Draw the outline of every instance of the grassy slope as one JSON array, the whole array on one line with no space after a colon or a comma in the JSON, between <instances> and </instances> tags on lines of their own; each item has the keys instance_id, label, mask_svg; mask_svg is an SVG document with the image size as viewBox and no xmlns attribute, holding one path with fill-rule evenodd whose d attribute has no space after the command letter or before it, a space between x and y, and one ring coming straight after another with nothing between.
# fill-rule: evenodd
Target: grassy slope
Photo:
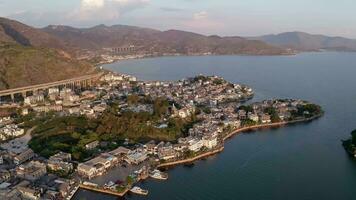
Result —
<instances>
[{"instance_id":1,"label":"grassy slope","mask_svg":"<svg viewBox=\"0 0 356 200\"><path fill-rule=\"evenodd\" d=\"M61 55L55 50L44 48L26 47L13 44L0 44L0 90L4 89L13 88L42 83L66 79L91 73L95 71L94 67L86 63L80 62Z\"/></svg>"}]
</instances>

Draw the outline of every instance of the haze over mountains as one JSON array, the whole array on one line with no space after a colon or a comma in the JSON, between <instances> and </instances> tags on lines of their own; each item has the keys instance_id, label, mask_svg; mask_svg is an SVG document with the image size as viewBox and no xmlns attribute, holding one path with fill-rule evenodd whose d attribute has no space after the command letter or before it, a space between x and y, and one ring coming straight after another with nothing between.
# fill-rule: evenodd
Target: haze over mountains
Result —
<instances>
[{"instance_id":1,"label":"haze over mountains","mask_svg":"<svg viewBox=\"0 0 356 200\"><path fill-rule=\"evenodd\" d=\"M321 50L342 51L356 51L356 40L340 37L331 37L323 35L315 35L302 32L288 32L275 35L267 35L259 37L251 37L251 39L261 40L269 44L279 46L281 47L294 49L300 51L317 51Z\"/></svg>"}]
</instances>

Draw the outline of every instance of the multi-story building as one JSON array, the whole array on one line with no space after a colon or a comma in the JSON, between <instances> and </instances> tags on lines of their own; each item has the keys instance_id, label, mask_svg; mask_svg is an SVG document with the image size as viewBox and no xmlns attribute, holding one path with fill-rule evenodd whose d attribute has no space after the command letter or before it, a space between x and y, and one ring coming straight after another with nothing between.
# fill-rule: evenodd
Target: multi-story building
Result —
<instances>
[{"instance_id":1,"label":"multi-story building","mask_svg":"<svg viewBox=\"0 0 356 200\"><path fill-rule=\"evenodd\" d=\"M35 154L34 153L32 150L32 149L29 148L27 149L21 153L15 156L13 159L14 164L19 165L26 161L27 161L34 157Z\"/></svg>"},{"instance_id":2,"label":"multi-story building","mask_svg":"<svg viewBox=\"0 0 356 200\"><path fill-rule=\"evenodd\" d=\"M16 168L16 173L17 177L25 179L30 181L34 181L38 179L47 173L46 166L45 164L37 161L32 161L28 163L21 165Z\"/></svg>"}]
</instances>

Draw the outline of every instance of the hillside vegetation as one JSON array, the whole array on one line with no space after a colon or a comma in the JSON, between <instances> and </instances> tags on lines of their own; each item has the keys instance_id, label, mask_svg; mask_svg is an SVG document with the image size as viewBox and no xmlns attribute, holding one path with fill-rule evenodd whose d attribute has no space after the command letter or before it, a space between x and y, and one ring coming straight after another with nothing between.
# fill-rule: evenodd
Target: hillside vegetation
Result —
<instances>
[{"instance_id":1,"label":"hillside vegetation","mask_svg":"<svg viewBox=\"0 0 356 200\"><path fill-rule=\"evenodd\" d=\"M86 74L93 73L95 69L89 64L77 61L60 54L55 50L46 48L38 47L24 46L16 44L6 43L7 44L2 43L0 46L0 90L20 87L37 84L61 80L81 76Z\"/></svg>"},{"instance_id":2,"label":"hillside vegetation","mask_svg":"<svg viewBox=\"0 0 356 200\"><path fill-rule=\"evenodd\" d=\"M136 46L136 53L142 53L158 55L171 54L185 54L185 55L210 53L213 54L243 54L266 55L278 55L288 53L282 48L269 45L261 41L248 40L241 37L231 37L207 36L191 32L176 30L161 31L152 29L131 26L119 25L108 26L102 25L89 28L78 28L66 26L58 26L52 25L41 30L67 43L77 47L82 50L99 51L104 48L117 47L132 45Z\"/></svg>"}]
</instances>

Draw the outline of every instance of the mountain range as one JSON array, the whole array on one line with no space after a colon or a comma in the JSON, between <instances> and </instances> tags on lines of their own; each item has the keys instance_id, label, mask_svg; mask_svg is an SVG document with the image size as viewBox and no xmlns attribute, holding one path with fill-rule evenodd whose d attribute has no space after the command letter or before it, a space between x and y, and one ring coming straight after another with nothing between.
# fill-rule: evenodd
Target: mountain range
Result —
<instances>
[{"instance_id":1,"label":"mountain range","mask_svg":"<svg viewBox=\"0 0 356 200\"><path fill-rule=\"evenodd\" d=\"M240 37L231 37L207 36L190 32L175 30L161 31L152 29L120 25L109 26L101 25L89 28L77 28L66 26L56 26L52 25L41 29L45 32L60 39L65 42L73 46L83 50L99 51L105 48L135 45L137 53L143 53L156 55L173 54L181 54L185 55L204 54L208 53L220 55L233 54L270 55L278 55L288 53L282 48L273 46L257 40L250 40Z\"/></svg>"},{"instance_id":2,"label":"mountain range","mask_svg":"<svg viewBox=\"0 0 356 200\"><path fill-rule=\"evenodd\" d=\"M107 26L101 25L88 28L80 28L58 25L52 25L42 28L35 28L14 20L0 17L0 89L5 89L60 80L95 72L95 67L87 62L90 58L99 57L99 62L103 55L108 54L108 49L120 47L134 46L136 50L132 54L159 56L166 55L204 55L208 54L219 55L288 55L300 51L318 51L322 50L345 51L356 51L356 40L339 37L331 37L320 35L313 35L301 32L292 32L256 37L223 37L215 35L209 36L185 31L175 30L162 31L148 28L120 25ZM86 58L79 62L78 58Z\"/></svg>"},{"instance_id":3,"label":"mountain range","mask_svg":"<svg viewBox=\"0 0 356 200\"><path fill-rule=\"evenodd\" d=\"M269 44L277 46L284 48L290 48L299 51L318 51L322 50L339 51L356 51L356 39L350 39L342 37L331 37L323 35L315 35L302 32L288 32L275 35L266 35L258 37L250 37L250 39L258 40L263 41Z\"/></svg>"}]
</instances>

